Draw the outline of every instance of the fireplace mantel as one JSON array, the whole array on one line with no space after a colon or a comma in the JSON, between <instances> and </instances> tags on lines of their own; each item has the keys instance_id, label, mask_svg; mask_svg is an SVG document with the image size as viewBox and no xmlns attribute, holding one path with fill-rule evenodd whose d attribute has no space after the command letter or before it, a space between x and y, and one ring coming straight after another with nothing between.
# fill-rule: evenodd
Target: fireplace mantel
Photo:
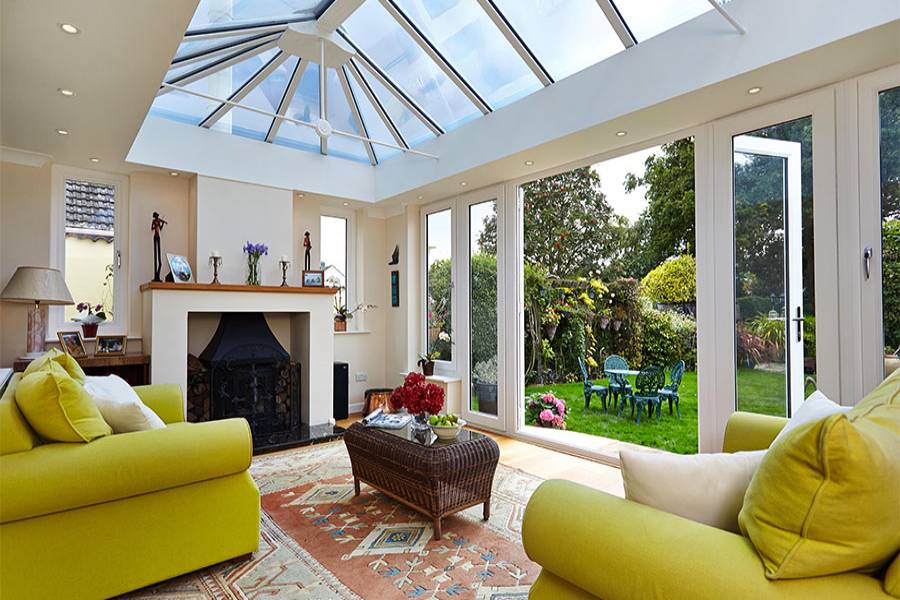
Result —
<instances>
[{"instance_id":1,"label":"fireplace mantel","mask_svg":"<svg viewBox=\"0 0 900 600\"><path fill-rule=\"evenodd\" d=\"M157 282L141 285L143 311L143 340L145 351L151 355L151 383L174 383L180 386L183 394L187 387L188 320L189 314L204 313L250 312L289 314L291 321L290 356L302 364L302 412L310 425L325 424L332 417L333 363L334 357L333 288L192 284Z\"/></svg>"},{"instance_id":2,"label":"fireplace mantel","mask_svg":"<svg viewBox=\"0 0 900 600\"><path fill-rule=\"evenodd\" d=\"M338 292L338 288L326 287L303 287L281 286L257 286L230 284L210 284L188 283L156 282L149 282L140 286L140 291L156 290L195 291L228 292L280 293L332 295Z\"/></svg>"}]
</instances>

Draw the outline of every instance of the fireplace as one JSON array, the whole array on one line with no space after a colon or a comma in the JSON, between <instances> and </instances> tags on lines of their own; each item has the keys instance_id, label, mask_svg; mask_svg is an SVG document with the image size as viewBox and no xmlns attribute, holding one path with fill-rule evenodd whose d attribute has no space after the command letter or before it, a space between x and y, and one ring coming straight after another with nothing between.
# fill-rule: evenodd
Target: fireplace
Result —
<instances>
[{"instance_id":1,"label":"fireplace","mask_svg":"<svg viewBox=\"0 0 900 600\"><path fill-rule=\"evenodd\" d=\"M222 313L215 335L197 359L189 356L188 417L192 422L237 417L246 418L252 430L254 451L261 451L293 445L304 437L301 429L301 364L292 361L290 355L275 337L262 313L229 313Z\"/></svg>"}]
</instances>

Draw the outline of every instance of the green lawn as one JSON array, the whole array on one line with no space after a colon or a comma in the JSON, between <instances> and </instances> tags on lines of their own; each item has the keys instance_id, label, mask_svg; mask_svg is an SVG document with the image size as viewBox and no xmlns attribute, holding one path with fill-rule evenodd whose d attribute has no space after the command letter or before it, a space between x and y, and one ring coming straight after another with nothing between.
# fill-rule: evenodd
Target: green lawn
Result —
<instances>
[{"instance_id":1,"label":"green lawn","mask_svg":"<svg viewBox=\"0 0 900 600\"><path fill-rule=\"evenodd\" d=\"M526 394L551 390L559 397L565 400L568 408L567 428L574 431L596 435L684 454L696 453L698 444L697 421L697 389L696 372L685 372L680 391L681 419L674 414L669 415L668 404L664 405L660 421L649 419L644 413L640 426L630 415L630 409L624 412L620 419L613 410L604 414L599 398L593 396L590 409L585 410L582 382L526 387ZM784 415L784 375L750 369L740 369L738 374L739 394L741 409L768 414Z\"/></svg>"}]
</instances>

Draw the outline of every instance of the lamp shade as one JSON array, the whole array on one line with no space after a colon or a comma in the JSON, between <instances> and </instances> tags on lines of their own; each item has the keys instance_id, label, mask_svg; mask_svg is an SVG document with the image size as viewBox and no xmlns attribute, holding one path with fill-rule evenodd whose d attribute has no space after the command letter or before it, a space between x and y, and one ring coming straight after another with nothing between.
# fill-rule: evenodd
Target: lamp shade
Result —
<instances>
[{"instance_id":1,"label":"lamp shade","mask_svg":"<svg viewBox=\"0 0 900 600\"><path fill-rule=\"evenodd\" d=\"M70 305L74 303L61 272L57 269L31 266L20 266L0 294L0 300L12 302L32 303L37 302L56 305Z\"/></svg>"}]
</instances>

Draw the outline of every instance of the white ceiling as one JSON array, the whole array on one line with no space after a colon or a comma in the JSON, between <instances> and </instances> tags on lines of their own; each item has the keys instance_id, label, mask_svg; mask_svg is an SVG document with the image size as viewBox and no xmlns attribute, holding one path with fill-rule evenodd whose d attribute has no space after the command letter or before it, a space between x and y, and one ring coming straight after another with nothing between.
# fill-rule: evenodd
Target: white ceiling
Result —
<instances>
[{"instance_id":1,"label":"white ceiling","mask_svg":"<svg viewBox=\"0 0 900 600\"><path fill-rule=\"evenodd\" d=\"M136 168L123 162L142 123L170 61L196 8L197 0L2 0L0 11L0 145L50 155L55 162L116 172L131 172ZM78 35L62 33L59 23L70 23L82 28ZM67 99L58 93L59 88L73 89L77 95ZM69 130L68 137L56 134L58 128ZM99 165L88 161L91 156L101 158Z\"/></svg>"}]
</instances>

